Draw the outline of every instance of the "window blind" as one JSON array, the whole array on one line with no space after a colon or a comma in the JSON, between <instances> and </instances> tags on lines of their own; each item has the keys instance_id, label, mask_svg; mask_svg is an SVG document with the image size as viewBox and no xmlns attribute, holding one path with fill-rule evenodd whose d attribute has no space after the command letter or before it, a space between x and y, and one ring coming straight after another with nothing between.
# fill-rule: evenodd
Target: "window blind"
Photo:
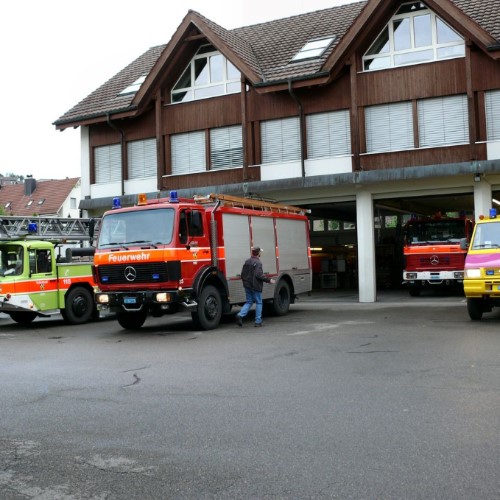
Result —
<instances>
[{"instance_id":1,"label":"window blind","mask_svg":"<svg viewBox=\"0 0 500 500\"><path fill-rule=\"evenodd\" d=\"M156 177L157 169L157 160L156 139L149 139L145 140L135 141L127 143L128 161L128 179L138 179L150 177Z\"/></svg>"},{"instance_id":2,"label":"window blind","mask_svg":"<svg viewBox=\"0 0 500 500\"><path fill-rule=\"evenodd\" d=\"M171 152L172 174L179 175L197 172L201 172L206 170L205 137L205 131L192 132L173 135L171 138Z\"/></svg>"},{"instance_id":3,"label":"window blind","mask_svg":"<svg viewBox=\"0 0 500 500\"><path fill-rule=\"evenodd\" d=\"M350 123L348 110L314 114L306 115L307 144L308 158L316 158L334 156L347 155L351 153Z\"/></svg>"},{"instance_id":4,"label":"window blind","mask_svg":"<svg viewBox=\"0 0 500 500\"><path fill-rule=\"evenodd\" d=\"M95 176L96 184L117 182L121 181L121 145L117 144L115 145L96 147L94 151L95 167Z\"/></svg>"},{"instance_id":5,"label":"window blind","mask_svg":"<svg viewBox=\"0 0 500 500\"><path fill-rule=\"evenodd\" d=\"M261 122L262 159L262 163L275 163L298 160L300 159L301 152L300 145L300 128L298 116L284 119L265 121Z\"/></svg>"}]
</instances>

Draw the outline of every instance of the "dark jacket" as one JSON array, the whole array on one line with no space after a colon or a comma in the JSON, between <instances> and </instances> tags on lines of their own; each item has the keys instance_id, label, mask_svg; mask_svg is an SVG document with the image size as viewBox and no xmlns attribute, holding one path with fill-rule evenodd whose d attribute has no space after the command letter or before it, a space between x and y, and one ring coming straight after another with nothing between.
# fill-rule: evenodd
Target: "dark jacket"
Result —
<instances>
[{"instance_id":1,"label":"dark jacket","mask_svg":"<svg viewBox=\"0 0 500 500\"><path fill-rule=\"evenodd\" d=\"M242 268L241 275L242 282L244 287L261 292L262 292L264 282L270 283L270 279L265 276L263 272L263 268L260 259L256 256L252 256L246 260Z\"/></svg>"}]
</instances>

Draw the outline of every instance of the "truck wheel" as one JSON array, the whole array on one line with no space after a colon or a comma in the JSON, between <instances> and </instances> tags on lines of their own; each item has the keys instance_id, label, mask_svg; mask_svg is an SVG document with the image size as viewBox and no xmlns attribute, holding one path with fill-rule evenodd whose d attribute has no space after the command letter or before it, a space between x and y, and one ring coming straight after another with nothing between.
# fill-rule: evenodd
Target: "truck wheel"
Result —
<instances>
[{"instance_id":1,"label":"truck wheel","mask_svg":"<svg viewBox=\"0 0 500 500\"><path fill-rule=\"evenodd\" d=\"M146 319L147 315L147 311L143 311L128 313L123 312L117 313L117 318L118 322L122 328L129 330L136 330L142 327Z\"/></svg>"},{"instance_id":2,"label":"truck wheel","mask_svg":"<svg viewBox=\"0 0 500 500\"><path fill-rule=\"evenodd\" d=\"M204 288L200 294L197 311L192 313L193 320L198 327L204 330L209 330L214 329L219 325L222 313L222 305L220 293L214 286L209 285Z\"/></svg>"},{"instance_id":3,"label":"truck wheel","mask_svg":"<svg viewBox=\"0 0 500 500\"><path fill-rule=\"evenodd\" d=\"M410 296L415 297L416 297L420 296L421 288L420 286L414 286L410 285L409 288L409 292Z\"/></svg>"},{"instance_id":4,"label":"truck wheel","mask_svg":"<svg viewBox=\"0 0 500 500\"><path fill-rule=\"evenodd\" d=\"M9 313L12 320L22 325L27 325L31 323L36 317L37 316L35 313L27 312L13 312Z\"/></svg>"},{"instance_id":5,"label":"truck wheel","mask_svg":"<svg viewBox=\"0 0 500 500\"><path fill-rule=\"evenodd\" d=\"M275 316L282 316L288 313L290 305L290 288L287 282L281 279L277 284L275 289L273 302L272 311Z\"/></svg>"},{"instance_id":6,"label":"truck wheel","mask_svg":"<svg viewBox=\"0 0 500 500\"><path fill-rule=\"evenodd\" d=\"M69 291L65 299L65 308L63 314L63 318L70 324L81 324L89 321L93 314L95 306L93 296L88 289L81 287L77 287Z\"/></svg>"},{"instance_id":7,"label":"truck wheel","mask_svg":"<svg viewBox=\"0 0 500 500\"><path fill-rule=\"evenodd\" d=\"M467 307L469 315L471 320L481 320L484 310L483 302L482 299L474 298L467 298Z\"/></svg>"}]
</instances>

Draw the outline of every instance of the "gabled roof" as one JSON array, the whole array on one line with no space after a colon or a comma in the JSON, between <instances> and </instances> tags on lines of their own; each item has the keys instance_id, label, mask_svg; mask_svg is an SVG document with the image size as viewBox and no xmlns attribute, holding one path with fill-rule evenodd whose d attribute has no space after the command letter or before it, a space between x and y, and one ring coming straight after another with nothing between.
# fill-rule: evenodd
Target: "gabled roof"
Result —
<instances>
[{"instance_id":1,"label":"gabled roof","mask_svg":"<svg viewBox=\"0 0 500 500\"><path fill-rule=\"evenodd\" d=\"M68 179L55 180L37 181L35 190L29 195L25 195L25 183L3 186L0 190L0 206L4 209L5 215L25 216L38 215L58 215L64 203L70 195L72 191L80 182L80 178L66 178ZM10 208L5 208L6 203L11 203ZM30 206L26 206L31 199L33 202ZM44 200L43 204L39 204L40 200ZM59 214L65 216L68 214Z\"/></svg>"},{"instance_id":2,"label":"gabled roof","mask_svg":"<svg viewBox=\"0 0 500 500\"><path fill-rule=\"evenodd\" d=\"M113 119L135 115L143 110L164 78L165 68L179 51L186 50L184 41L198 35L205 38L227 57L258 90L267 91L290 80L297 81L323 78L323 84L341 67L363 35L366 27L374 28L374 19L388 19L394 11L396 2L388 0L362 1L250 26L227 30L194 11L189 11L168 44L151 48L53 123L59 129L103 121L113 114ZM427 0L428 6L465 34L485 51L493 49L500 51L500 0ZM321 58L292 62L292 58L309 40L335 36L334 41ZM144 74L149 75L137 94L118 96L121 91Z\"/></svg>"}]
</instances>

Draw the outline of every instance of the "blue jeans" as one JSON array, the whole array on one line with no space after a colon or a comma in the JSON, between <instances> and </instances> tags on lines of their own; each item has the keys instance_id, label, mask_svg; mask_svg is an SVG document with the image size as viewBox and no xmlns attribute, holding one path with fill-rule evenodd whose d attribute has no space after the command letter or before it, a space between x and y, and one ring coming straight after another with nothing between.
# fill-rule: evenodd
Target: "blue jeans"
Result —
<instances>
[{"instance_id":1,"label":"blue jeans","mask_svg":"<svg viewBox=\"0 0 500 500\"><path fill-rule=\"evenodd\" d=\"M255 319L255 323L258 324L262 323L262 307L263 309L262 301L262 292L261 292L245 287L246 301L238 315L244 317L247 315L253 304L255 302L256 306Z\"/></svg>"}]
</instances>

